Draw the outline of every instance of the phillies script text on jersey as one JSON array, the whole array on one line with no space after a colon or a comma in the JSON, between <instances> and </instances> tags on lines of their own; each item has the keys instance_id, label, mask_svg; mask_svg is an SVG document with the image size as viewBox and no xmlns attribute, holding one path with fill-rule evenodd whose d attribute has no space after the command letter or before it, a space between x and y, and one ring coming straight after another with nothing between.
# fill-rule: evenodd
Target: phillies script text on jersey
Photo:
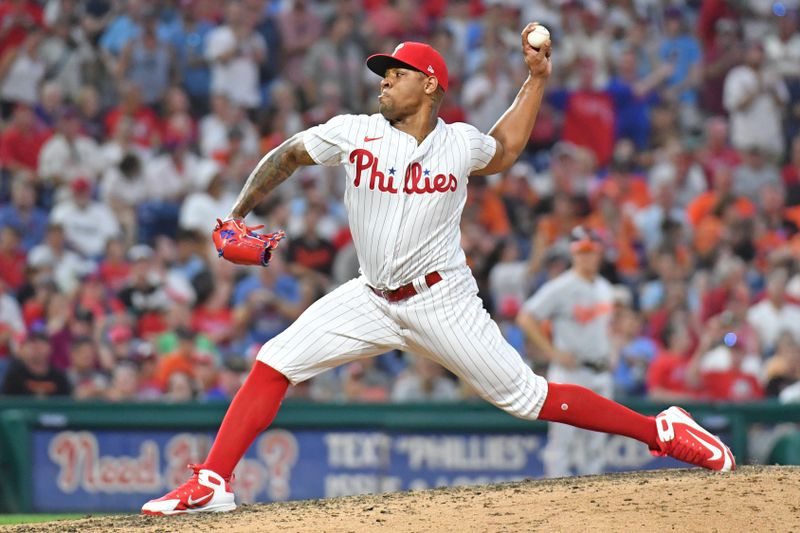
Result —
<instances>
[{"instance_id":1,"label":"phillies script text on jersey","mask_svg":"<svg viewBox=\"0 0 800 533\"><path fill-rule=\"evenodd\" d=\"M383 289L394 289L436 270L441 274L466 267L466 256L461 248L460 218L467 196L468 177L473 172L486 166L495 154L496 140L465 123L448 124L439 118L434 129L421 141L394 127L380 114L370 115L341 115L306 131L303 136L305 148L316 163L331 166L343 166L346 177L344 199L349 225L361 270L371 286Z\"/></svg>"},{"instance_id":2,"label":"phillies script text on jersey","mask_svg":"<svg viewBox=\"0 0 800 533\"><path fill-rule=\"evenodd\" d=\"M415 162L407 167L402 191L407 194L421 194L439 192L452 192L456 191L458 183L454 175L437 174L430 178L430 171L423 178L423 169L419 162ZM375 155L367 149L360 148L350 152L349 161L355 164L355 174L353 185L357 188L361 182L362 175L369 169L369 189L374 190L376 185L381 192L397 193L398 189L394 185L394 174L387 175L378 169L379 161Z\"/></svg>"}]
</instances>

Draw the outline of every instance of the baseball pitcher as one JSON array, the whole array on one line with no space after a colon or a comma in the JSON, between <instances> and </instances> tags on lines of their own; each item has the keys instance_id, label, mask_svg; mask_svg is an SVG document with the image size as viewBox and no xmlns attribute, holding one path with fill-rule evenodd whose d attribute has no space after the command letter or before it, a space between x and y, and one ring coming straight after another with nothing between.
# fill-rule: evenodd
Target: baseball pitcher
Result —
<instances>
[{"instance_id":1,"label":"baseball pitcher","mask_svg":"<svg viewBox=\"0 0 800 533\"><path fill-rule=\"evenodd\" d=\"M219 221L212 236L221 257L241 264L266 265L283 234L259 234L244 224L243 218L301 165L344 165L346 173L345 203L362 275L344 284L309 307L294 324L262 347L251 372L229 407L207 459L200 465L190 465L195 474L182 486L142 506L143 513L164 515L229 510L236 508L230 480L234 468L253 440L270 425L290 384L297 384L339 364L396 349L414 352L443 365L474 388L483 398L517 417L561 422L592 430L622 434L645 442L655 454L665 454L714 470L732 470L735 458L726 446L676 406L654 417L643 416L579 386L551 383L533 373L503 337L477 297L477 287L460 248L459 219L465 203L468 177L503 172L515 162L529 139L551 69L549 40L536 51L526 40L537 24L531 23L521 33L521 51L529 72L513 103L487 135L464 123L446 124L436 117L448 84L448 70L441 55L425 43L403 42L391 53L369 56L366 67L382 77L377 115L344 115L297 134L266 155L252 172L226 220Z\"/></svg>"}]
</instances>

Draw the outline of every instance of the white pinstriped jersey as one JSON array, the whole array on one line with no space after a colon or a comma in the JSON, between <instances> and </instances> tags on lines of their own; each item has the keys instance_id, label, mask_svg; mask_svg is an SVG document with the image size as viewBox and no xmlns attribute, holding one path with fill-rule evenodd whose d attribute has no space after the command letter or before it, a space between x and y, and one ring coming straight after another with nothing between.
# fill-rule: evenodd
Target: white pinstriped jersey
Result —
<instances>
[{"instance_id":1,"label":"white pinstriped jersey","mask_svg":"<svg viewBox=\"0 0 800 533\"><path fill-rule=\"evenodd\" d=\"M383 289L394 289L430 272L457 269L467 263L460 245L460 219L467 195L467 180L470 173L485 167L494 156L496 144L493 138L464 123L445 124L440 118L435 128L419 145L414 137L395 128L380 114L369 115L341 115L306 131L303 138L306 149L316 163L330 166L345 165L347 178L345 200L350 226L362 273L371 286Z\"/></svg>"}]
</instances>

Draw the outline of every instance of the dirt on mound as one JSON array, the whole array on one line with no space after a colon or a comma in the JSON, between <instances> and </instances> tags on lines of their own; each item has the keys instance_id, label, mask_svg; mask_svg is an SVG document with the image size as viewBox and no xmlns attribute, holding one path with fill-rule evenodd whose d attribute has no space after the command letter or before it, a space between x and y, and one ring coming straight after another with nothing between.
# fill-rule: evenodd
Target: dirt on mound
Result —
<instances>
[{"instance_id":1,"label":"dirt on mound","mask_svg":"<svg viewBox=\"0 0 800 533\"><path fill-rule=\"evenodd\" d=\"M10 527L5 529L17 533L47 532L72 533L219 531L229 533L274 532L360 532L369 531L406 532L454 531L465 532L568 531L642 531L646 530L713 531L800 531L800 467L743 467L733 473L721 474L698 470L670 470L550 480L539 480L495 485L259 505L242 506L233 513L206 515L164 517L125 516L100 517Z\"/></svg>"}]
</instances>

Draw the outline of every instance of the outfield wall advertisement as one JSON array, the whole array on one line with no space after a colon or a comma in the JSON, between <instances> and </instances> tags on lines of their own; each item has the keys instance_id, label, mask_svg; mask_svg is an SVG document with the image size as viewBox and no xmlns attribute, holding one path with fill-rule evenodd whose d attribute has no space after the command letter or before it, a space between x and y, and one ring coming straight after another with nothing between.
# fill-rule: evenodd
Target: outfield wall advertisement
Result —
<instances>
[{"instance_id":1,"label":"outfield wall advertisement","mask_svg":"<svg viewBox=\"0 0 800 533\"><path fill-rule=\"evenodd\" d=\"M542 477L542 452L547 437L540 433L394 433L375 431L291 430L271 429L260 436L237 467L234 485L239 502L268 502L497 482ZM33 508L39 512L73 512L136 511L145 500L161 495L188 478L187 464L200 462L207 452L213 437L212 433L127 430L63 430L35 429L32 434ZM674 467L683 464L671 459L651 457L645 445L623 437L609 437L605 452L609 472Z\"/></svg>"}]
</instances>

